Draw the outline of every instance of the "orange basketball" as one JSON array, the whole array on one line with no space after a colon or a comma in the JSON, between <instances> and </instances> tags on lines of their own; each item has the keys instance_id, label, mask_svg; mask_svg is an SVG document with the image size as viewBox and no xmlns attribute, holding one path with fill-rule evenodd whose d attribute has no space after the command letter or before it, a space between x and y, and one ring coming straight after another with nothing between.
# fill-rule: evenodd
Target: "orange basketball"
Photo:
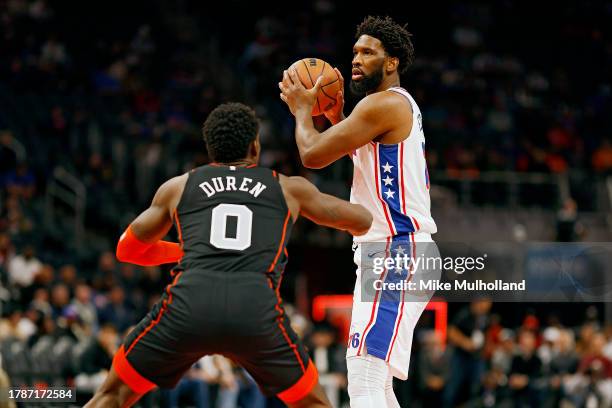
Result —
<instances>
[{"instance_id":1,"label":"orange basketball","mask_svg":"<svg viewBox=\"0 0 612 408\"><path fill-rule=\"evenodd\" d=\"M322 84L315 104L312 111L312 116L317 116L321 115L327 110L334 106L336 102L336 94L341 90L339 78L331 65L321 59L313 58L305 58L295 62L290 66L295 68L302 84L308 89L312 88L320 75L323 75Z\"/></svg>"}]
</instances>

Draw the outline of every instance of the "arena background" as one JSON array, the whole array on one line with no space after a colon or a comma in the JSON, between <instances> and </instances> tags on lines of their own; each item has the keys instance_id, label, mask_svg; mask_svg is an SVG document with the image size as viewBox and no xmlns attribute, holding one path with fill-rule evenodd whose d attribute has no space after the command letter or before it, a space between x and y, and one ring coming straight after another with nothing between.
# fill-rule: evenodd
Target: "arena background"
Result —
<instances>
[{"instance_id":1,"label":"arena background","mask_svg":"<svg viewBox=\"0 0 612 408\"><path fill-rule=\"evenodd\" d=\"M278 97L277 84L283 69L299 58L314 56L335 64L349 81L355 25L367 14L389 14L413 32L417 62L401 81L422 108L431 182L432 211L440 232L433 237L439 242L484 241L610 241L612 234L612 81L612 1L571 1L562 3L465 1L450 3L406 2L361 6L354 2L321 0L302 3L157 1L51 2L40 0L4 0L0 2L0 324L2 385L77 385L79 406L91 395L109 364L114 345L157 299L169 279L168 268L140 268L115 261L114 246L125 226L147 206L161 182L208 161L200 129L208 113L222 101L241 101L254 106L261 120L262 164L289 175L304 175L326 192L348 198L353 164L346 158L319 172L302 168L293 137L293 118ZM462 378L464 387L445 402L455 407L469 400L478 406L561 406L610 405L612 374L612 314L605 303L493 303L491 310L469 314L469 304L449 303L443 325L450 336L434 335L436 313L426 311L416 332L410 380L395 383L401 406L442 406L442 396ZM346 403L344 353L346 335L341 316L325 312L326 305L342 307L342 298L320 296L351 294L355 276L349 235L298 221L289 248L290 258L282 291L296 326L314 351L325 351L319 368L338 407ZM265 406L247 377L224 361L210 360L193 370L178 397L182 407L206 400L206 406ZM483 322L484 341L468 353L450 337L468 321ZM179 391L157 391L141 402L142 406L168 406ZM357 101L347 91L347 114ZM513 386L526 377L527 387Z\"/></svg>"}]
</instances>

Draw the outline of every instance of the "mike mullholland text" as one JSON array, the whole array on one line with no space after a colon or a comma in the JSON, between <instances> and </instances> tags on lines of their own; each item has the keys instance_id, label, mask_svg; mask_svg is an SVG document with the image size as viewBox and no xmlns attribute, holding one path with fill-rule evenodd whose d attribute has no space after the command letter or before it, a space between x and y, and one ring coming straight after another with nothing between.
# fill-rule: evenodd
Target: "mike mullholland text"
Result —
<instances>
[{"instance_id":1,"label":"mike mullholland text","mask_svg":"<svg viewBox=\"0 0 612 408\"><path fill-rule=\"evenodd\" d=\"M526 285L525 280L518 282L506 282L500 279L492 282L487 282L480 280L469 282L465 280L456 280L452 282L442 282L438 280L404 281L396 282L385 282L379 279L374 281L373 285L375 290L388 290L392 291L396 290L421 291L513 291L526 291Z\"/></svg>"}]
</instances>

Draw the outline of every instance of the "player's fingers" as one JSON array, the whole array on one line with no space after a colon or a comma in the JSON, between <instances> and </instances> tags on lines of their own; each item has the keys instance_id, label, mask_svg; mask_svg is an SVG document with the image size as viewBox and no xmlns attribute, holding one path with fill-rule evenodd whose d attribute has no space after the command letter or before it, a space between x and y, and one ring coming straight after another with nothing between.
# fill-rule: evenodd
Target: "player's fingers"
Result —
<instances>
[{"instance_id":1,"label":"player's fingers","mask_svg":"<svg viewBox=\"0 0 612 408\"><path fill-rule=\"evenodd\" d=\"M300 80L299 79L297 72L295 68L290 68L289 71L289 75L292 81L294 86L301 89L304 89L304 87Z\"/></svg>"},{"instance_id":2,"label":"player's fingers","mask_svg":"<svg viewBox=\"0 0 612 408\"><path fill-rule=\"evenodd\" d=\"M287 87L291 87L293 84L293 80L289 74L289 72L290 71L287 70L283 71L283 82Z\"/></svg>"},{"instance_id":3,"label":"player's fingers","mask_svg":"<svg viewBox=\"0 0 612 408\"><path fill-rule=\"evenodd\" d=\"M314 92L318 92L322 85L323 76L321 74L317 79L312 89L313 89Z\"/></svg>"},{"instance_id":4,"label":"player's fingers","mask_svg":"<svg viewBox=\"0 0 612 408\"><path fill-rule=\"evenodd\" d=\"M286 104L287 102L287 97L282 93L280 93L280 97L282 101L283 100Z\"/></svg>"},{"instance_id":5,"label":"player's fingers","mask_svg":"<svg viewBox=\"0 0 612 408\"><path fill-rule=\"evenodd\" d=\"M282 92L286 92L287 88L287 87L283 82L279 82L278 84L279 88Z\"/></svg>"},{"instance_id":6,"label":"player's fingers","mask_svg":"<svg viewBox=\"0 0 612 408\"><path fill-rule=\"evenodd\" d=\"M292 80L291 79L287 70L284 70L283 73L283 80L282 82L287 86L289 86L293 84Z\"/></svg>"},{"instance_id":7,"label":"player's fingers","mask_svg":"<svg viewBox=\"0 0 612 408\"><path fill-rule=\"evenodd\" d=\"M340 82L341 88L342 90L344 86L344 79L341 73L338 68L334 68L334 70Z\"/></svg>"}]
</instances>

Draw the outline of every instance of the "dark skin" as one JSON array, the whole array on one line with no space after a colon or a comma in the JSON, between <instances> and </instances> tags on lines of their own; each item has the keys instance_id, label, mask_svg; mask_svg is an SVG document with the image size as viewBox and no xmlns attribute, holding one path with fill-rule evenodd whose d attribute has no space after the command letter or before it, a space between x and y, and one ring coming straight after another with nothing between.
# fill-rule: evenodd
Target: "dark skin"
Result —
<instances>
[{"instance_id":1,"label":"dark skin","mask_svg":"<svg viewBox=\"0 0 612 408\"><path fill-rule=\"evenodd\" d=\"M288 177L280 175L279 181L294 223L300 214L318 224L346 231L354 235L364 235L371 226L372 215L360 205L349 203L333 196L322 193L311 183L301 177ZM179 202L189 174L184 174L166 181L157 191L150 207L140 214L131 224L132 230L139 240L149 243L154 243L165 237L173 224L173 214ZM136 403L144 394L135 393L120 379L112 366L104 383L85 407L129 407ZM289 408L327 407L331 406L321 386L317 383L308 395L298 402L287 404ZM245 159L224 165L245 166L258 163L260 152L259 138L249 145L248 155Z\"/></svg>"},{"instance_id":2,"label":"dark skin","mask_svg":"<svg viewBox=\"0 0 612 408\"><path fill-rule=\"evenodd\" d=\"M382 92L392 87L401 85L398 71L399 59L386 53L380 40L367 35L362 35L353 46L352 77L353 81L359 82L364 75L368 76L382 68L383 77L379 86L368 93L355 107L348 117L344 117L343 110L344 100L342 91L337 94L335 106L324 114L333 125L324 132L319 132L315 129L311 115L312 108L321 85L320 77L313 88L307 89L303 86L294 68L284 72L283 79L279 84L281 99L285 102L296 119L295 137L299 152L304 166L310 168L323 168L371 141L387 144L397 144L405 139L412 129L412 109L403 96L393 92Z\"/></svg>"}]
</instances>

